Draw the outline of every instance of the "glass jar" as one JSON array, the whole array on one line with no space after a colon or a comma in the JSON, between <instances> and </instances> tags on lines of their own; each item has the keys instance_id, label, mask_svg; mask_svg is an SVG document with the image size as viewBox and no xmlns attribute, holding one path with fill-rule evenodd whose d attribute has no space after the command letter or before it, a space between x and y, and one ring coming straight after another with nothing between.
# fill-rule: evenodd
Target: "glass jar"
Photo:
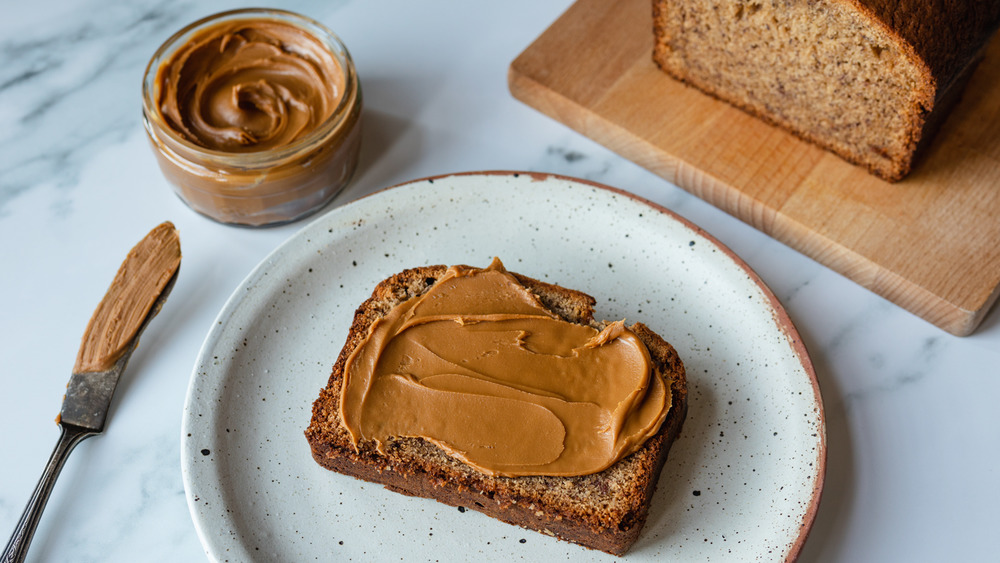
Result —
<instances>
[{"instance_id":1,"label":"glass jar","mask_svg":"<svg viewBox=\"0 0 1000 563\"><path fill-rule=\"evenodd\" d=\"M357 167L361 135L360 123L362 99L359 81L350 54L337 36L318 22L294 13L271 9L242 9L217 14L195 22L176 33L157 50L147 66L142 87L144 124L162 172L178 196L195 211L224 223L256 227L287 223L303 217L323 207L348 184ZM165 114L161 97L169 86L161 75L180 48L230 23L252 25L258 22L286 24L305 32L327 50L341 73L336 82L343 85L341 94L329 116L299 137L281 146L242 151L213 148L192 140L192 135ZM283 51L302 58L303 48L282 46ZM239 107L246 103L241 97Z\"/></svg>"}]
</instances>

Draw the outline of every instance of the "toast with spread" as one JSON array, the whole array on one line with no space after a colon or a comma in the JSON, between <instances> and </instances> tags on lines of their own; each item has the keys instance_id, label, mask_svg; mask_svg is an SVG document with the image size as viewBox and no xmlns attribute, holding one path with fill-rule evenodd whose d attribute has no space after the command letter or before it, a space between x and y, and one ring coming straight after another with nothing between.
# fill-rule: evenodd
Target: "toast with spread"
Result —
<instances>
[{"instance_id":1,"label":"toast with spread","mask_svg":"<svg viewBox=\"0 0 1000 563\"><path fill-rule=\"evenodd\" d=\"M405 270L382 281L355 313L352 326L327 383L315 401L306 435L314 460L327 469L379 484L394 491L475 510L504 521L611 554L623 554L638 538L670 446L678 436L686 414L686 382L683 364L674 348L645 325L599 322L593 319L594 297L507 271L496 260L487 270L432 265ZM512 286L457 301L449 295L457 276L500 270ZM623 389L620 382L635 370L636 359L627 357L619 367L608 354L629 351L629 338L645 358L648 380ZM571 353L557 349L568 336L548 337L531 333L565 329L590 331L571 338L590 338L585 345L572 345ZM518 362L522 356L542 356L542 371L529 375ZM492 303L505 290L524 302L513 305ZM574 435L574 428L598 427L604 432L591 438ZM404 343L385 336L386 326L396 326L407 339ZM364 371L364 367L392 363L377 376ZM502 349L504 336L514 332L509 351ZM568 375L550 375L570 361ZM561 389L552 388L564 379L578 382ZM575 372L580 361L594 361L589 365ZM566 427L559 435L558 416ZM527 322L535 323L527 329L515 328ZM383 356L372 356L375 346Z\"/></svg>"}]
</instances>

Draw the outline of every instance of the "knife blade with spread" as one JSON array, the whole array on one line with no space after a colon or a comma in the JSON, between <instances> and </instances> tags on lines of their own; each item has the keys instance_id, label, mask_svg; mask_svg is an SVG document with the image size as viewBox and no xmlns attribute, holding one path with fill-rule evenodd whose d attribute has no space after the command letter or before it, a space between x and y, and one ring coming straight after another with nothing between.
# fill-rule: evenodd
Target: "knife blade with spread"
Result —
<instances>
[{"instance_id":1,"label":"knife blade with spread","mask_svg":"<svg viewBox=\"0 0 1000 563\"><path fill-rule=\"evenodd\" d=\"M153 229L131 250L120 267L106 294L94 312L86 328L60 412L56 420L62 432L47 465L0 559L4 563L20 562L24 560L32 538L55 482L69 454L83 439L103 432L115 389L121 375L145 328L162 307L176 280L181 260L180 242L176 228L169 222L164 222Z\"/></svg>"}]
</instances>

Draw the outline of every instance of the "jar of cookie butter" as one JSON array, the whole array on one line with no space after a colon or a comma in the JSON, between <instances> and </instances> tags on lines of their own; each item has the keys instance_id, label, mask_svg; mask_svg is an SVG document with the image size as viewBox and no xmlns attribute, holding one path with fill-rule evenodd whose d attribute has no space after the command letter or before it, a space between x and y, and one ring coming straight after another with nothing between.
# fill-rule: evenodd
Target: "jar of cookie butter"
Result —
<instances>
[{"instance_id":1,"label":"jar of cookie butter","mask_svg":"<svg viewBox=\"0 0 1000 563\"><path fill-rule=\"evenodd\" d=\"M220 222L255 227L288 223L322 208L348 184L357 166L361 135L361 89L350 54L338 37L320 23L298 14L274 9L242 9L214 15L189 25L167 40L150 59L143 81L143 121L162 172L179 197L194 210Z\"/></svg>"}]
</instances>

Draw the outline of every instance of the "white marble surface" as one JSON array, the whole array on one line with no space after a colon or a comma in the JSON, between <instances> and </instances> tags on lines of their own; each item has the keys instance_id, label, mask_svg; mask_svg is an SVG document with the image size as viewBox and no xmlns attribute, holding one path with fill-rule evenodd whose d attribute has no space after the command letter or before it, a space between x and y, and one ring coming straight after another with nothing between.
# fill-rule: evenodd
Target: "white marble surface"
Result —
<instances>
[{"instance_id":1,"label":"white marble surface","mask_svg":"<svg viewBox=\"0 0 1000 563\"><path fill-rule=\"evenodd\" d=\"M181 231L184 259L180 278L166 307L146 333L117 394L107 432L80 445L67 463L36 535L30 561L190 561L205 557L187 509L179 464L180 413L195 356L216 313L249 270L304 223L259 231L217 225L191 212L169 191L156 166L141 126L139 89L144 65L157 46L175 30L204 15L240 5L228 2L36 0L5 5L0 23L0 339L2 462L0 466L0 534L12 529L58 437L54 420L85 324L127 250L156 223L171 219ZM467 170L516 169L568 174L626 189L676 211L727 244L756 270L789 311L812 355L825 401L829 450L826 492L802 561L995 561L1000 444L1000 310L994 309L974 336L954 338L511 98L506 85L507 65L570 4L565 2L294 2L274 4L314 17L337 31L354 55L366 97L364 146L360 173L333 206L411 178Z\"/></svg>"}]
</instances>

